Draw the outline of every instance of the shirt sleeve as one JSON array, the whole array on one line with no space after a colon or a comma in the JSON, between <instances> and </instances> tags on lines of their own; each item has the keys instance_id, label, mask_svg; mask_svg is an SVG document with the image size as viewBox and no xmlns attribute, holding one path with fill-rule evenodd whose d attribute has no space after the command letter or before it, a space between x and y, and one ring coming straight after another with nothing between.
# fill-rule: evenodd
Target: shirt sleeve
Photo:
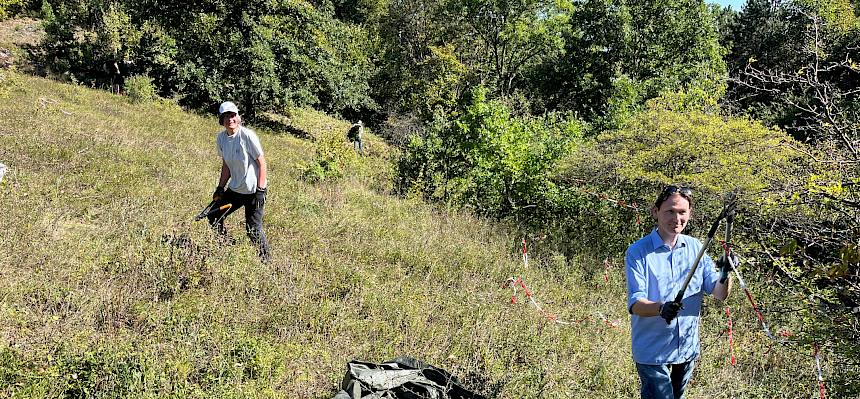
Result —
<instances>
[{"instance_id":1,"label":"shirt sleeve","mask_svg":"<svg viewBox=\"0 0 860 399\"><path fill-rule=\"evenodd\" d=\"M220 132L216 137L216 150L219 156L223 159L223 154L221 146L221 138L222 134Z\"/></svg>"},{"instance_id":2,"label":"shirt sleeve","mask_svg":"<svg viewBox=\"0 0 860 399\"><path fill-rule=\"evenodd\" d=\"M247 150L252 159L256 160L261 156L263 156L263 150L258 136L253 131L249 131L247 137L248 135L250 145L248 146Z\"/></svg>"},{"instance_id":3,"label":"shirt sleeve","mask_svg":"<svg viewBox=\"0 0 860 399\"><path fill-rule=\"evenodd\" d=\"M645 259L637 255L635 251L628 248L625 258L628 296L627 306L628 312L632 314L632 306L641 299L647 299L647 283L645 271Z\"/></svg>"},{"instance_id":4,"label":"shirt sleeve","mask_svg":"<svg viewBox=\"0 0 860 399\"><path fill-rule=\"evenodd\" d=\"M715 263L710 256L706 253L704 254L699 267L702 269L703 277L703 284L702 288L707 294L712 294L714 288L716 284L719 279L719 272L716 268Z\"/></svg>"}]
</instances>

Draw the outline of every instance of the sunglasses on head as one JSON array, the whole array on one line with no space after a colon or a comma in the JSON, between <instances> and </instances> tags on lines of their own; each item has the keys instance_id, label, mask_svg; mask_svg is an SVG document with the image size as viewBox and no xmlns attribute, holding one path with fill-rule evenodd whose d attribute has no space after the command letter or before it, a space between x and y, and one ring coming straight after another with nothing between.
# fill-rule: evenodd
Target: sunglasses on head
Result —
<instances>
[{"instance_id":1,"label":"sunglasses on head","mask_svg":"<svg viewBox=\"0 0 860 399\"><path fill-rule=\"evenodd\" d=\"M680 195L689 201L691 198L693 193L691 188L687 186L669 185L662 190L655 203L655 206L659 208L659 206L671 196L676 193Z\"/></svg>"},{"instance_id":2,"label":"sunglasses on head","mask_svg":"<svg viewBox=\"0 0 860 399\"><path fill-rule=\"evenodd\" d=\"M692 190L690 187L684 186L669 185L664 188L661 195L670 196L673 194L677 193L683 196L688 197L692 195Z\"/></svg>"}]
</instances>

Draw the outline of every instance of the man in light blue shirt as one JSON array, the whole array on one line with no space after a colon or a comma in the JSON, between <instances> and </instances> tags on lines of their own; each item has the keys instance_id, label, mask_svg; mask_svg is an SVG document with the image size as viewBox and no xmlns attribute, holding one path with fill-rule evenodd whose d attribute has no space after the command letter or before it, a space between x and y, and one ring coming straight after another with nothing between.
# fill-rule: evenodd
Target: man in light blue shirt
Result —
<instances>
[{"instance_id":1,"label":"man in light blue shirt","mask_svg":"<svg viewBox=\"0 0 860 399\"><path fill-rule=\"evenodd\" d=\"M660 194L650 212L657 222L657 229L628 247L625 258L628 295L627 307L631 315L632 353L640 377L642 398L682 398L700 352L699 335L699 319L703 295L707 293L723 301L730 291L729 262L721 258L719 271L715 270L713 261L705 253L686 290L681 303L673 302L691 269L702 245L697 239L682 234L692 213L692 192L688 187L667 186Z\"/></svg>"}]
</instances>

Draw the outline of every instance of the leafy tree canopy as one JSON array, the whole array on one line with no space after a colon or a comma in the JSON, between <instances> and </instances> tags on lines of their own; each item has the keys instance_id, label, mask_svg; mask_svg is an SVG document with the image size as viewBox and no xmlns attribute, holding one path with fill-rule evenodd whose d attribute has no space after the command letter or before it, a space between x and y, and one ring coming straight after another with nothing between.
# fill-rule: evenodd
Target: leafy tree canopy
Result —
<instances>
[{"instance_id":1,"label":"leafy tree canopy","mask_svg":"<svg viewBox=\"0 0 860 399\"><path fill-rule=\"evenodd\" d=\"M47 59L55 72L69 74L79 81L102 84L106 78L99 65L107 61L129 62L134 72L153 76L161 94L180 97L182 103L195 107L210 107L226 98L236 100L247 114L277 109L286 105L308 105L335 112L374 108L367 77L374 72L368 53L374 44L371 36L362 27L335 19L333 7L317 7L303 0L248 0L236 2L211 1L179 2L134 1L86 2L60 0L53 2L47 1L53 11L53 18L47 23Z\"/></svg>"},{"instance_id":2,"label":"leafy tree canopy","mask_svg":"<svg viewBox=\"0 0 860 399\"><path fill-rule=\"evenodd\" d=\"M714 99L721 98L723 91L722 82L726 69L713 14L703 1L689 0L660 0L638 1L614 0L588 0L577 3L564 35L564 52L558 56L547 60L534 74L535 90L542 96L549 107L573 110L587 119L608 118L610 127L614 118L624 118L645 101L665 91L698 88Z\"/></svg>"}]
</instances>

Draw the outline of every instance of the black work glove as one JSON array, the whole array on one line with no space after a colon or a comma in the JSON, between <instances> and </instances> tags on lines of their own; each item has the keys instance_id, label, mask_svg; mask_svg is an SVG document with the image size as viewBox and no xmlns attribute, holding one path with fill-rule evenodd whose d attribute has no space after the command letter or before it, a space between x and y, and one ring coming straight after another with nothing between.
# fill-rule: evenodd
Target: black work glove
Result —
<instances>
[{"instance_id":1,"label":"black work glove","mask_svg":"<svg viewBox=\"0 0 860 399\"><path fill-rule=\"evenodd\" d=\"M217 201L224 197L225 192L224 188L222 186L218 186L215 190L212 197L213 201Z\"/></svg>"},{"instance_id":2,"label":"black work glove","mask_svg":"<svg viewBox=\"0 0 860 399\"><path fill-rule=\"evenodd\" d=\"M683 309L683 304L680 302L671 301L662 304L660 308L660 316L666 320L667 324L670 324L673 319L677 317L679 312Z\"/></svg>"},{"instance_id":3,"label":"black work glove","mask_svg":"<svg viewBox=\"0 0 860 399\"><path fill-rule=\"evenodd\" d=\"M254 200L255 206L258 208L263 208L265 204L266 198L267 189L265 188L259 188L259 186L256 190Z\"/></svg>"},{"instance_id":4,"label":"black work glove","mask_svg":"<svg viewBox=\"0 0 860 399\"><path fill-rule=\"evenodd\" d=\"M728 280L730 273L737 267L739 263L739 259L737 255L733 251L729 257L724 254L717 260L716 264L719 268L720 274L719 282L724 283Z\"/></svg>"}]
</instances>

